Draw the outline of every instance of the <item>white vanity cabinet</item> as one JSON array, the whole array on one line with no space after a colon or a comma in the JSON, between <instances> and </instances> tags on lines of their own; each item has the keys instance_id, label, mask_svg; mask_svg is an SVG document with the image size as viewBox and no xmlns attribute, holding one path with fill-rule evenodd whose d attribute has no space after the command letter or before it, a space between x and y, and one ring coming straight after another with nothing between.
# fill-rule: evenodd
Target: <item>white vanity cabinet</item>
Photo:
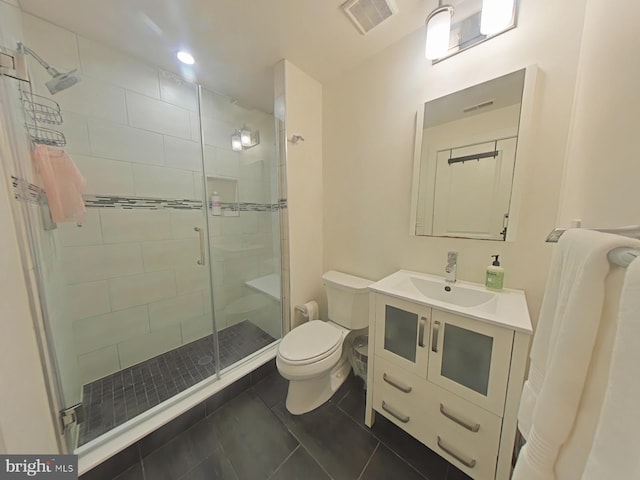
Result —
<instances>
[{"instance_id":1,"label":"white vanity cabinet","mask_svg":"<svg viewBox=\"0 0 640 480\"><path fill-rule=\"evenodd\" d=\"M434 309L432 314L431 331L432 339L429 346L429 356L427 380L497 415L502 415L507 388L514 331L504 328Z\"/></svg>"},{"instance_id":2,"label":"white vanity cabinet","mask_svg":"<svg viewBox=\"0 0 640 480\"><path fill-rule=\"evenodd\" d=\"M406 371L420 377L427 377L428 351L426 347L428 340L431 308L392 297L377 295L375 301L376 318L379 318L380 334L375 337L375 352L381 358L396 363Z\"/></svg>"},{"instance_id":3,"label":"white vanity cabinet","mask_svg":"<svg viewBox=\"0 0 640 480\"><path fill-rule=\"evenodd\" d=\"M373 290L371 294L368 387L365 423L372 427L376 413L380 413L476 480L508 479L511 472L511 457L515 439L518 404L523 382L531 330L519 324L499 321L499 309L494 306L488 319L472 317L468 308L455 312L436 301L417 301ZM528 313L524 304L526 319L528 323Z\"/></svg>"}]
</instances>

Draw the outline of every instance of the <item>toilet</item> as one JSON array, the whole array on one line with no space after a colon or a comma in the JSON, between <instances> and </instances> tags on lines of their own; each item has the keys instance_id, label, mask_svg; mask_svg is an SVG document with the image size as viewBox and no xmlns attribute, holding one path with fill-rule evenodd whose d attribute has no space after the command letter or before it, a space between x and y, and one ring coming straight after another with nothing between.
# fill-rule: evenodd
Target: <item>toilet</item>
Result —
<instances>
[{"instance_id":1,"label":"toilet","mask_svg":"<svg viewBox=\"0 0 640 480\"><path fill-rule=\"evenodd\" d=\"M286 401L286 407L289 412L295 415L303 414L315 409L329 400L347 378L351 367L348 361L347 352L343 347L346 336L351 331L368 327L369 295L368 286L374 282L366 279L335 271L328 271L322 277L328 300L328 321L312 320L297 327L284 336L278 348L276 363L279 372L289 383Z\"/></svg>"}]
</instances>

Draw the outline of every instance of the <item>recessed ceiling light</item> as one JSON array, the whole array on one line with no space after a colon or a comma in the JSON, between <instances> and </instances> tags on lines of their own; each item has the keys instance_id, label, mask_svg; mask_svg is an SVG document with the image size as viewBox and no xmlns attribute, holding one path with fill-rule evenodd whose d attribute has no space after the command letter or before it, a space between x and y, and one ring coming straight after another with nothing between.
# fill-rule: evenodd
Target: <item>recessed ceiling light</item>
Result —
<instances>
[{"instance_id":1,"label":"recessed ceiling light","mask_svg":"<svg viewBox=\"0 0 640 480\"><path fill-rule=\"evenodd\" d=\"M178 51L176 55L179 61L180 61L185 64L190 65L194 65L195 61L194 57L189 53L185 51Z\"/></svg>"}]
</instances>

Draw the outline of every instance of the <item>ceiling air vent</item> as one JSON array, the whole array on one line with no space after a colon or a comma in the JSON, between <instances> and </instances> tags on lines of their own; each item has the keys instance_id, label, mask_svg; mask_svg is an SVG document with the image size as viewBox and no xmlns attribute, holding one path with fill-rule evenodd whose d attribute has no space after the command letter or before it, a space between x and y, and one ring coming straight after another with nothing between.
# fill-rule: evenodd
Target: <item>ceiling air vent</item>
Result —
<instances>
[{"instance_id":1,"label":"ceiling air vent","mask_svg":"<svg viewBox=\"0 0 640 480\"><path fill-rule=\"evenodd\" d=\"M344 11L362 34L365 34L395 14L398 10L397 6L393 0L349 0L341 6Z\"/></svg>"}]
</instances>

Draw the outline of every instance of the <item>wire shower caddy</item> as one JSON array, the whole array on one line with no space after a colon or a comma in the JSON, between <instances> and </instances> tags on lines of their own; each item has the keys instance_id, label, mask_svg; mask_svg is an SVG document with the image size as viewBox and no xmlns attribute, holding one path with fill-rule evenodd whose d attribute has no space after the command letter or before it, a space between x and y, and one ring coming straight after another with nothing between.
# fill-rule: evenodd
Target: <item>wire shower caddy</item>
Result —
<instances>
[{"instance_id":1,"label":"wire shower caddy","mask_svg":"<svg viewBox=\"0 0 640 480\"><path fill-rule=\"evenodd\" d=\"M52 125L61 125L63 122L60 105L52 99L30 92L20 87L20 94L26 118L25 126L32 140L36 144L42 144L51 146L64 147L66 144L66 139L63 133L49 126L45 127L41 124Z\"/></svg>"}]
</instances>

